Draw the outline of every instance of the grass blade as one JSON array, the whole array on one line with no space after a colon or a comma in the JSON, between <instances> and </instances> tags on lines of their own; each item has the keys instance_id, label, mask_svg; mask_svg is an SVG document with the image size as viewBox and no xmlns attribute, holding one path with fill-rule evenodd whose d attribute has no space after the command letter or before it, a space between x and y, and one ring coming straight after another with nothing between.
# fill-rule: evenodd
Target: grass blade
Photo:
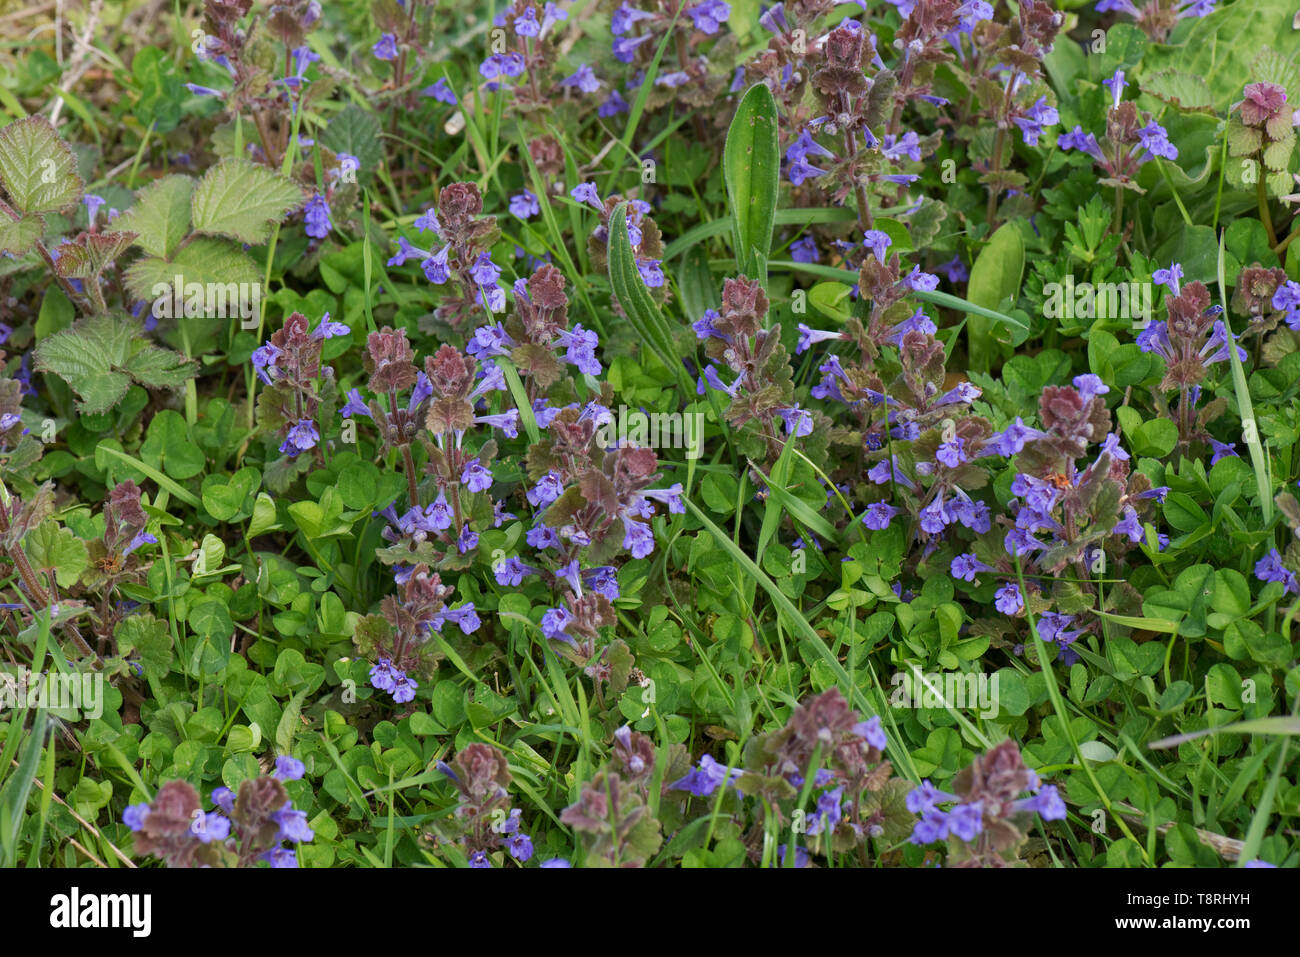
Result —
<instances>
[{"instance_id":1,"label":"grass blade","mask_svg":"<svg viewBox=\"0 0 1300 957\"><path fill-rule=\"evenodd\" d=\"M884 711L883 703L878 707L872 704L860 687L855 684L839 660L812 626L772 580L715 524L688 498L682 498L687 509L714 539L751 578L766 591L773 604L804 642L810 651L822 659L846 693L849 701L865 716L875 715ZM893 735L888 738L888 753L896 768L906 768L911 766L910 756Z\"/></svg>"},{"instance_id":2,"label":"grass blade","mask_svg":"<svg viewBox=\"0 0 1300 957\"><path fill-rule=\"evenodd\" d=\"M918 291L909 294L918 300L965 313L988 318L1017 330L1028 332L1028 325L1018 318L978 305L950 294L936 291ZM828 279L858 283L858 273L852 270L815 264L781 260L773 260L768 263L769 269L802 272Z\"/></svg>"}]
</instances>

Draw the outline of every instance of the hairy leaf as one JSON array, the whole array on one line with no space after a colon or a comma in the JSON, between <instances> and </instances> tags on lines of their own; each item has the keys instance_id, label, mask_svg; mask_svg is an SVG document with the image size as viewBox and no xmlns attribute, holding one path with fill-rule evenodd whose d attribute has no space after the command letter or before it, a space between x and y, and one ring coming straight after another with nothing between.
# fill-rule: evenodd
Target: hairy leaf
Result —
<instances>
[{"instance_id":1,"label":"hairy leaf","mask_svg":"<svg viewBox=\"0 0 1300 957\"><path fill-rule=\"evenodd\" d=\"M289 179L242 158L224 160L205 175L196 188L192 201L192 217L195 230L202 234L228 237L245 243L260 244L269 238L272 225L303 204L305 197L302 189Z\"/></svg>"},{"instance_id":2,"label":"hairy leaf","mask_svg":"<svg viewBox=\"0 0 1300 957\"><path fill-rule=\"evenodd\" d=\"M27 253L43 235L45 227L44 219L38 214L31 213L23 215L18 221L9 221L6 217L0 216L0 253L8 252L16 256L21 256Z\"/></svg>"},{"instance_id":3,"label":"hairy leaf","mask_svg":"<svg viewBox=\"0 0 1300 957\"><path fill-rule=\"evenodd\" d=\"M173 175L161 178L139 192L136 204L114 222L115 228L138 233L136 244L153 256L166 259L172 255L190 229L191 199L194 188L194 181L187 176Z\"/></svg>"},{"instance_id":4,"label":"hairy leaf","mask_svg":"<svg viewBox=\"0 0 1300 957\"><path fill-rule=\"evenodd\" d=\"M35 369L54 373L64 380L79 396L78 410L86 414L103 413L114 407L126 392L133 379L155 387L179 384L196 372L196 364L174 352L152 345L143 337L139 320L102 314L83 321L40 342L35 351Z\"/></svg>"},{"instance_id":5,"label":"hairy leaf","mask_svg":"<svg viewBox=\"0 0 1300 957\"><path fill-rule=\"evenodd\" d=\"M70 208L83 195L84 183L77 170L75 156L44 116L35 115L13 122L0 130L0 183L20 213L56 212Z\"/></svg>"}]
</instances>

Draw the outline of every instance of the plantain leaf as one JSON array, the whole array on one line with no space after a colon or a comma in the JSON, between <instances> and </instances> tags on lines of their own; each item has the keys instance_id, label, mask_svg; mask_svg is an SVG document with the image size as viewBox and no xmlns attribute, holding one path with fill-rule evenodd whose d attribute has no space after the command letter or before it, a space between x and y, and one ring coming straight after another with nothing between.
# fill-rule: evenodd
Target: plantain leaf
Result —
<instances>
[{"instance_id":1,"label":"plantain leaf","mask_svg":"<svg viewBox=\"0 0 1300 957\"><path fill-rule=\"evenodd\" d=\"M995 232L973 262L966 296L972 304L990 310L997 309L1003 301L1015 299L1019 292L1025 263L1025 243L1015 223L1006 223ZM970 360L973 367L979 370L987 369L992 346L994 325L987 319L977 315L969 319L970 347Z\"/></svg>"},{"instance_id":2,"label":"plantain leaf","mask_svg":"<svg viewBox=\"0 0 1300 957\"><path fill-rule=\"evenodd\" d=\"M688 318L697 322L706 310L712 308L716 309L719 304L717 289L711 274L707 257L701 248L695 247L687 253L678 271L677 278L684 310Z\"/></svg>"},{"instance_id":3,"label":"plantain leaf","mask_svg":"<svg viewBox=\"0 0 1300 957\"><path fill-rule=\"evenodd\" d=\"M743 96L728 131L724 149L724 176L734 224L734 253L743 273L766 282L766 272L760 264L770 253L775 213L779 195L780 160L777 109L770 88L757 83Z\"/></svg>"},{"instance_id":4,"label":"plantain leaf","mask_svg":"<svg viewBox=\"0 0 1300 957\"><path fill-rule=\"evenodd\" d=\"M651 297L637 268L626 226L627 203L618 204L611 217L609 231L608 271L612 290L633 328L644 343L676 377L684 398L688 398L693 392L692 384L674 345L670 329L658 306Z\"/></svg>"}]
</instances>

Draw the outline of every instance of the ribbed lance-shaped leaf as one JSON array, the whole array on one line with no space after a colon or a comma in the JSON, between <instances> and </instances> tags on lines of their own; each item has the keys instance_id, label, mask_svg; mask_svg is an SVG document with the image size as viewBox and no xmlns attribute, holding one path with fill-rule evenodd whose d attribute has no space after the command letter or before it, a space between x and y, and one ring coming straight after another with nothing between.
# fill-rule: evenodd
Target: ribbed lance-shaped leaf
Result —
<instances>
[{"instance_id":1,"label":"ribbed lance-shaped leaf","mask_svg":"<svg viewBox=\"0 0 1300 957\"><path fill-rule=\"evenodd\" d=\"M83 195L84 183L77 170L74 154L44 116L32 116L11 123L0 130L0 183L20 213L36 213L55 212L71 207Z\"/></svg>"},{"instance_id":2,"label":"ribbed lance-shaped leaf","mask_svg":"<svg viewBox=\"0 0 1300 957\"><path fill-rule=\"evenodd\" d=\"M30 213L23 216L17 221L9 221L5 216L0 216L0 253L7 252L20 257L30 250L43 234L45 226L44 219L37 214Z\"/></svg>"},{"instance_id":3,"label":"ribbed lance-shaped leaf","mask_svg":"<svg viewBox=\"0 0 1300 957\"><path fill-rule=\"evenodd\" d=\"M208 172L199 183L192 200L192 219L195 230L203 234L224 236L251 244L261 244L269 238L272 225L302 205L305 199L302 189L288 178L242 158L225 160Z\"/></svg>"},{"instance_id":4,"label":"ribbed lance-shaped leaf","mask_svg":"<svg viewBox=\"0 0 1300 957\"><path fill-rule=\"evenodd\" d=\"M59 257L55 265L60 275L71 278L88 279L98 277L101 272L129 247L136 237L133 232L113 232L96 233L83 232L72 242L59 247Z\"/></svg>"},{"instance_id":5,"label":"ribbed lance-shaped leaf","mask_svg":"<svg viewBox=\"0 0 1300 957\"><path fill-rule=\"evenodd\" d=\"M136 244L153 256L164 258L171 256L190 229L191 201L195 182L188 176L173 175L161 178L139 192L136 204L124 213L114 224L116 228L137 233Z\"/></svg>"},{"instance_id":6,"label":"ribbed lance-shaped leaf","mask_svg":"<svg viewBox=\"0 0 1300 957\"><path fill-rule=\"evenodd\" d=\"M724 175L735 226L735 256L745 275L765 280L765 275L760 276L761 263L770 253L771 239L779 191L780 161L777 110L771 91L763 84L755 84L742 98L729 129L724 148Z\"/></svg>"},{"instance_id":7,"label":"ribbed lance-shaped leaf","mask_svg":"<svg viewBox=\"0 0 1300 957\"><path fill-rule=\"evenodd\" d=\"M114 407L127 391L133 379L145 385L160 387L178 385L195 374L196 364L175 352L152 345L141 335L142 327L138 320L102 314L83 321L40 342L35 349L36 370L55 373L68 384L80 398L79 411L86 414L100 414Z\"/></svg>"},{"instance_id":8,"label":"ribbed lance-shaped leaf","mask_svg":"<svg viewBox=\"0 0 1300 957\"><path fill-rule=\"evenodd\" d=\"M967 293L970 303L993 311L1005 300L1015 297L1019 293L1025 262L1024 242L1015 224L1007 223L994 232L986 246L981 250L972 266ZM1012 331L1006 326L995 327L989 320L974 314L969 321L969 351L972 368L985 372L994 349L993 341Z\"/></svg>"},{"instance_id":9,"label":"ribbed lance-shaped leaf","mask_svg":"<svg viewBox=\"0 0 1300 957\"><path fill-rule=\"evenodd\" d=\"M626 226L627 203L619 203L610 219L609 236L608 271L612 290L634 330L667 368L674 373L685 397L689 397L692 392L691 383L672 339L670 328L658 306L651 297L637 268Z\"/></svg>"}]
</instances>

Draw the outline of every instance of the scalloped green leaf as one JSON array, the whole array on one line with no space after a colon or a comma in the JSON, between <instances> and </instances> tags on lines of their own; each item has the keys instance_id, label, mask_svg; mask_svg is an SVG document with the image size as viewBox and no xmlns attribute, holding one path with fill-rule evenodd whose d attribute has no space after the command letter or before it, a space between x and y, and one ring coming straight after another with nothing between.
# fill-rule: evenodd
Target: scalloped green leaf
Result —
<instances>
[{"instance_id":1,"label":"scalloped green leaf","mask_svg":"<svg viewBox=\"0 0 1300 957\"><path fill-rule=\"evenodd\" d=\"M54 520L47 519L29 534L24 542L24 546L34 568L40 571L54 571L60 588L68 588L75 584L89 563L88 552L84 541L79 538L69 529L60 527Z\"/></svg>"},{"instance_id":2,"label":"scalloped green leaf","mask_svg":"<svg viewBox=\"0 0 1300 957\"><path fill-rule=\"evenodd\" d=\"M1250 66L1262 49L1271 44L1276 47L1283 60L1293 60L1300 49L1300 35L1291 28L1296 9L1293 0L1253 0L1220 6L1207 16L1195 20L1179 45L1150 45L1142 58L1140 72L1143 77L1170 69L1202 77L1209 90L1214 108L1221 114L1242 98L1244 84L1264 78L1253 74Z\"/></svg>"}]
</instances>

